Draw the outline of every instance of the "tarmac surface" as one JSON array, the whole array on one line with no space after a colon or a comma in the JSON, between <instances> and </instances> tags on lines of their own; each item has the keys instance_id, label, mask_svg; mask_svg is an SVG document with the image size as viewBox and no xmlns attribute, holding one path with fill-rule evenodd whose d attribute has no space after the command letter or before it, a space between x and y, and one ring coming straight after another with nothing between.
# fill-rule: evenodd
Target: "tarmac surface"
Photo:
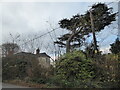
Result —
<instances>
[{"instance_id":1,"label":"tarmac surface","mask_svg":"<svg viewBox=\"0 0 120 90\"><path fill-rule=\"evenodd\" d=\"M2 83L2 88L31 88L29 87L19 86L11 84Z\"/></svg>"}]
</instances>

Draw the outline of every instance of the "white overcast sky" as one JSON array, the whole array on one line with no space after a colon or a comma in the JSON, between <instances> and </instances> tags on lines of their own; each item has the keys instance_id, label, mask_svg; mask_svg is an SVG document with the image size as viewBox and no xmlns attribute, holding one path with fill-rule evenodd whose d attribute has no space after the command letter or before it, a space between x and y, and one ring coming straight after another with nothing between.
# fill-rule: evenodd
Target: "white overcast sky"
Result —
<instances>
[{"instance_id":1,"label":"white overcast sky","mask_svg":"<svg viewBox=\"0 0 120 90\"><path fill-rule=\"evenodd\" d=\"M0 29L1 27L0 33L2 33L2 38L4 43L5 40L6 42L9 37L9 33L12 33L13 35L17 33L24 35L28 33L40 33L40 34L45 33L46 33L50 26L49 25L46 21L47 21L52 24L52 27L55 28L58 26L58 21L64 18L69 18L73 16L71 15L76 15L77 13L82 14L83 14L91 7L88 7L95 3L96 2L33 2L30 0L31 2L15 2L11 0L10 1L12 2L6 2L0 3L0 14L1 16L0 21L3 21L1 22L0 23ZM108 41L101 44L103 46L114 41L116 37L116 35L113 35L117 33L117 30L112 31L113 28L109 27L110 28L106 28L105 31L100 34L101 35L105 34L103 35L105 36L101 38L103 38L109 36ZM117 12L118 8L117 3L111 3L113 4L108 5L113 7L114 12ZM107 30L111 30L110 34L109 31ZM117 24L113 24L116 25L117 27ZM4 1L9 1L7 0L6 0ZM101 0L103 1L105 0ZM108 1L107 3L109 3Z\"/></svg>"},{"instance_id":2,"label":"white overcast sky","mask_svg":"<svg viewBox=\"0 0 120 90\"><path fill-rule=\"evenodd\" d=\"M63 19L64 18L69 18L78 13L85 13L86 9L87 11L89 7L88 6L93 4L87 3L80 3L82 2L76 3L72 2L66 3L65 2L61 3L50 2L46 3L39 2L35 3L15 3L10 2L12 3L3 3L2 10L2 21L3 37L6 36L9 32L12 33L16 33L16 32L20 33L37 32L43 30L45 30L48 25L50 25L45 21L53 22L57 24L59 20Z\"/></svg>"}]
</instances>

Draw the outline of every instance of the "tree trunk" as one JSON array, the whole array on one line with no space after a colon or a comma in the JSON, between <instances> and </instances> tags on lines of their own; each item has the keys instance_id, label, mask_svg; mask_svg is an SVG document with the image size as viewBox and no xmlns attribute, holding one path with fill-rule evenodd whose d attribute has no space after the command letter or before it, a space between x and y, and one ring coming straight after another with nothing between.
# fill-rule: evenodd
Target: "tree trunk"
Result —
<instances>
[{"instance_id":1,"label":"tree trunk","mask_svg":"<svg viewBox=\"0 0 120 90\"><path fill-rule=\"evenodd\" d=\"M70 42L71 41L67 40L66 45L66 53L70 52Z\"/></svg>"},{"instance_id":2,"label":"tree trunk","mask_svg":"<svg viewBox=\"0 0 120 90\"><path fill-rule=\"evenodd\" d=\"M82 26L79 31L78 29L77 31L72 33L70 37L68 39L66 43L66 53L70 52L70 43L72 39L73 39L75 35L79 34L83 28Z\"/></svg>"}]
</instances>

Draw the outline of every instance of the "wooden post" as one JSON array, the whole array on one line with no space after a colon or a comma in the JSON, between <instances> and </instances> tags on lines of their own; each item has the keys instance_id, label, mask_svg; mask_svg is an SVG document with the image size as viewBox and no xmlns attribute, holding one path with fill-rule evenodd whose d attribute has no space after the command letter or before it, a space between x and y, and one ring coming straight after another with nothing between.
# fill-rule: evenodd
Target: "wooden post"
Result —
<instances>
[{"instance_id":1,"label":"wooden post","mask_svg":"<svg viewBox=\"0 0 120 90\"><path fill-rule=\"evenodd\" d=\"M97 40L96 39L94 27L93 16L91 11L90 9L90 13L91 25L93 36L94 45L95 53L98 53L97 44Z\"/></svg>"}]
</instances>

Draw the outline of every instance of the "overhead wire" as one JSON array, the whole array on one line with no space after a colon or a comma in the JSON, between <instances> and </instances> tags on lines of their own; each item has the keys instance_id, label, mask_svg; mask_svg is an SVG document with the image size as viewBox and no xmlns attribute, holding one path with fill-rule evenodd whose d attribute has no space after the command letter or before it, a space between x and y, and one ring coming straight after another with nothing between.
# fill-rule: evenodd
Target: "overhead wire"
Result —
<instances>
[{"instance_id":1,"label":"overhead wire","mask_svg":"<svg viewBox=\"0 0 120 90\"><path fill-rule=\"evenodd\" d=\"M60 29L58 28L60 27L56 28L43 34L34 38L30 40L25 42L26 43L21 44L23 45L35 40L44 36L58 29Z\"/></svg>"}]
</instances>

